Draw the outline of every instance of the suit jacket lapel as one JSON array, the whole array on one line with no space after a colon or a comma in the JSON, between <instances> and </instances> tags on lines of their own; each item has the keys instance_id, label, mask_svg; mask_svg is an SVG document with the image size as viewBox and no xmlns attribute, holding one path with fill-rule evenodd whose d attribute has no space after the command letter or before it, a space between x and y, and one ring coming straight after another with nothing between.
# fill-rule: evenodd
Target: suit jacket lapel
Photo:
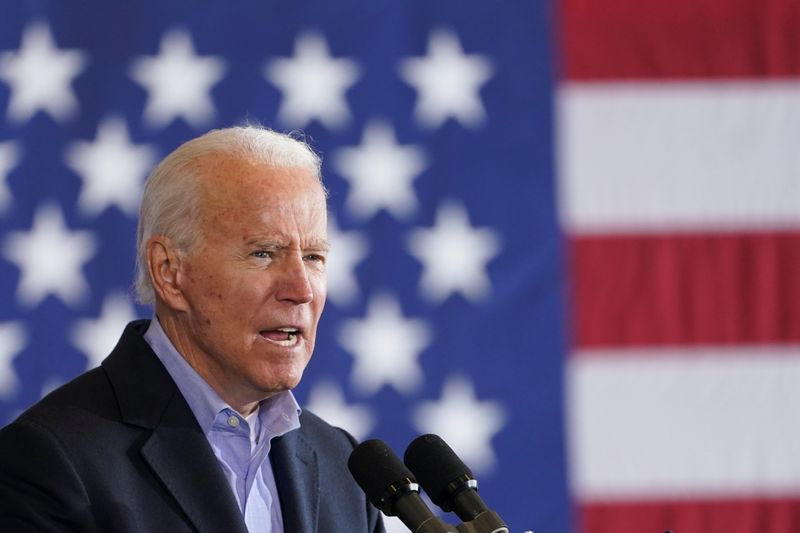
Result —
<instances>
[{"instance_id":1,"label":"suit jacket lapel","mask_svg":"<svg viewBox=\"0 0 800 533\"><path fill-rule=\"evenodd\" d=\"M123 421L153 431L141 447L141 454L154 473L161 481L199 532L248 533L233 494L204 435L185 400L167 372L142 337L148 321L136 321L128 326L114 351L103 363L117 397Z\"/></svg>"},{"instance_id":2,"label":"suit jacket lapel","mask_svg":"<svg viewBox=\"0 0 800 533\"><path fill-rule=\"evenodd\" d=\"M314 533L318 531L319 500L320 495L318 458L314 450L302 437L298 429L272 441L270 458L280 498L285 531L295 533Z\"/></svg>"},{"instance_id":3,"label":"suit jacket lapel","mask_svg":"<svg viewBox=\"0 0 800 533\"><path fill-rule=\"evenodd\" d=\"M193 419L187 425L183 405L185 401L178 395L168 408L162 421L141 449L142 455L155 474L159 477L197 529L204 532L237 532L246 533L246 528L234 496L205 437Z\"/></svg>"}]
</instances>

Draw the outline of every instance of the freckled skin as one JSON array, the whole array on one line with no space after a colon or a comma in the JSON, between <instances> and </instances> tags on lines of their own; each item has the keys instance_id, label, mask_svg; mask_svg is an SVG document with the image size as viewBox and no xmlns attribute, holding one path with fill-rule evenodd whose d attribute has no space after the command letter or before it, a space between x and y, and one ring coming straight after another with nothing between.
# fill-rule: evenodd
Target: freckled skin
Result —
<instances>
[{"instance_id":1,"label":"freckled skin","mask_svg":"<svg viewBox=\"0 0 800 533\"><path fill-rule=\"evenodd\" d=\"M313 352L317 326L326 298L326 278L324 261L327 250L326 202L322 188L317 179L305 170L296 168L280 169L229 157L208 156L200 162L202 171L200 221L202 236L199 243L180 259L175 284L181 295L168 303L157 298L156 312L167 334L183 356L229 404L244 414L251 412L257 402L273 394L296 387ZM287 326L303 328L298 343L290 348L265 339L261 332Z\"/></svg>"}]
</instances>

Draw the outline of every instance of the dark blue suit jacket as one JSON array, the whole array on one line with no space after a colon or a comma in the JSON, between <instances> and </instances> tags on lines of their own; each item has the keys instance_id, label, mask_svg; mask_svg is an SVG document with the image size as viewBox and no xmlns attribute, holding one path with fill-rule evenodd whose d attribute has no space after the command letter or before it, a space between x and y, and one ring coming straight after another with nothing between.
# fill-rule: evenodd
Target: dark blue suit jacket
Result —
<instances>
[{"instance_id":1,"label":"dark blue suit jacket","mask_svg":"<svg viewBox=\"0 0 800 533\"><path fill-rule=\"evenodd\" d=\"M143 338L148 321L129 323L115 349L102 365L59 388L0 431L0 531L162 532L175 533L192 531L230 533L246 533L245 525L231 490L206 439L177 386ZM332 532L347 533L384 531L377 510L371 506L348 472L346 462L355 440L307 411L301 415L301 428L273 441L270 456L278 488L286 533Z\"/></svg>"}]
</instances>

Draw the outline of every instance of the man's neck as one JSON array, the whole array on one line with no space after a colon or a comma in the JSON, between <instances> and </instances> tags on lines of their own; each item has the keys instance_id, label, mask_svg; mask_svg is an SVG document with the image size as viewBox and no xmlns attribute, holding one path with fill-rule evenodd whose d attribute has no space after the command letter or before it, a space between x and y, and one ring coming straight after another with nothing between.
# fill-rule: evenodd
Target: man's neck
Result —
<instances>
[{"instance_id":1,"label":"man's neck","mask_svg":"<svg viewBox=\"0 0 800 533\"><path fill-rule=\"evenodd\" d=\"M167 337L180 355L226 403L244 417L254 412L263 398L257 399L240 399L231 394L230 387L225 387L224 376L224 370L215 365L213 361L199 353L191 339L190 335L174 312L157 304L155 311L156 318Z\"/></svg>"}]
</instances>

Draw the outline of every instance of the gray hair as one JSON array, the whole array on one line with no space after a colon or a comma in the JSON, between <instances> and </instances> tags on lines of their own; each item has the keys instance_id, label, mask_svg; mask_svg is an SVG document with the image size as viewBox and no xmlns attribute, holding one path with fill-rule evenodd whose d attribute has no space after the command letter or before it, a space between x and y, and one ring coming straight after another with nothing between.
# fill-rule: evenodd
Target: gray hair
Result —
<instances>
[{"instance_id":1,"label":"gray hair","mask_svg":"<svg viewBox=\"0 0 800 533\"><path fill-rule=\"evenodd\" d=\"M321 159L305 141L259 126L250 125L213 130L181 145L162 160L149 176L145 185L141 204L137 235L137 263L135 287L138 300L143 304L152 304L155 300L154 288L149 274L146 249L149 238L153 235L163 235L171 239L177 248L184 252L188 251L199 241L200 229L197 223L200 199L199 186L202 173L198 160L206 155L217 154L243 158L280 168L299 167L308 170L321 182Z\"/></svg>"}]
</instances>

